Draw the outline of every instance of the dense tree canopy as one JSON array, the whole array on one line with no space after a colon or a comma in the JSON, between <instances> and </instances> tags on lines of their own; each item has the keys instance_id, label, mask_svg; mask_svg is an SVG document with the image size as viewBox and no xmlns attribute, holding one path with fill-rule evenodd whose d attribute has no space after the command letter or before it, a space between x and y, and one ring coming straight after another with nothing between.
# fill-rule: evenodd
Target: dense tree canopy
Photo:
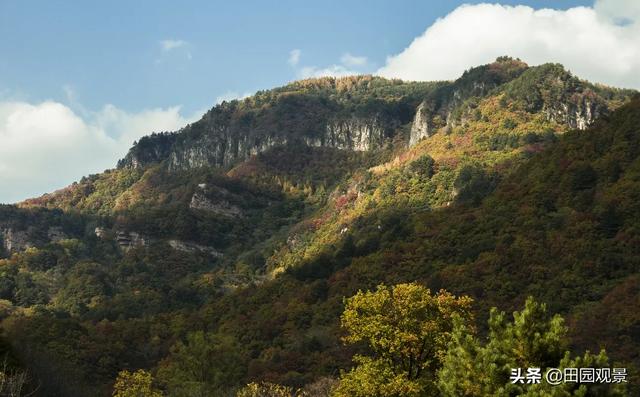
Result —
<instances>
[{"instance_id":1,"label":"dense tree canopy","mask_svg":"<svg viewBox=\"0 0 640 397\"><path fill-rule=\"evenodd\" d=\"M455 82L409 83L372 77L310 79L220 105L185 131L142 138L119 168L87 177L63 190L13 206L0 206L0 318L9 374L28 372L27 390L39 389L42 396L110 395L121 370L132 371L120 376L126 390L150 387L168 395L233 395L249 383L248 394L271 390L300 391L314 397L340 390L343 395L415 395L441 389L443 393L499 393L508 389L505 365L605 364L604 355L584 355L605 348L612 364L629 367L629 395L636 394L640 318L635 310L640 294L640 205L640 102L628 91L598 86L577 79L557 64L530 68L517 59L501 58L497 62L469 70ZM328 119L383 119L386 137L373 151L358 151L316 146L298 138L220 167L175 168L169 157L193 153L202 138L221 145L216 128L228 128L260 146L273 131L309 137L325 130ZM422 109L428 136L408 148L418 105ZM590 113L599 118L589 130L571 131L578 115ZM530 302L512 323L501 312L519 310L530 295L549 309ZM554 392L580 395L581 389L556 388ZM569 327L545 313L562 313ZM471 386L470 375L481 380ZM133 156L143 161L134 167Z\"/></svg>"},{"instance_id":2,"label":"dense tree canopy","mask_svg":"<svg viewBox=\"0 0 640 397\"><path fill-rule=\"evenodd\" d=\"M444 290L433 296L428 289L417 284L400 284L390 288L382 285L374 292L359 292L354 296L346 300L346 306L341 318L342 326L348 333L344 340L349 343L365 342L373 353L372 357L357 357L358 367L343 376L338 394L342 396L389 395L415 395L429 389L429 383L433 381L453 326L453 317L471 320L471 299L464 297L457 298Z\"/></svg>"}]
</instances>

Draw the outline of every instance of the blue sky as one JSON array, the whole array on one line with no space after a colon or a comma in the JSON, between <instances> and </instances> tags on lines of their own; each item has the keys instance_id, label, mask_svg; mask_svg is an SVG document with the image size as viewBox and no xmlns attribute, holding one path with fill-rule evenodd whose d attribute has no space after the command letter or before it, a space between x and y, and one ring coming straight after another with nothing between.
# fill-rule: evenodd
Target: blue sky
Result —
<instances>
[{"instance_id":1,"label":"blue sky","mask_svg":"<svg viewBox=\"0 0 640 397\"><path fill-rule=\"evenodd\" d=\"M640 2L636 0L512 0L493 3L427 0L390 0L301 2L297 1L124 1L0 0L0 202L14 202L61 188L85 175L112 168L137 138L155 131L173 131L199 118L203 112L221 100L241 97L304 77L369 73L411 80L451 80L470 67L490 62L499 55L513 55L533 65L557 61L582 78L615 86L640 88Z\"/></svg>"},{"instance_id":2,"label":"blue sky","mask_svg":"<svg viewBox=\"0 0 640 397\"><path fill-rule=\"evenodd\" d=\"M337 62L344 53L367 57L370 62L362 71L370 72L383 65L386 57L399 52L438 18L447 14L463 2L459 1L333 1L313 2L291 1L111 1L105 2L0 0L0 36L10 40L0 40L0 92L3 96L32 101L51 99L75 106L77 102L89 109L96 110L109 103L131 112L147 108L181 105L187 114L211 106L217 98L233 92L244 93L279 85L299 77L287 61L291 49L301 49L300 65L322 66ZM591 3L586 1L556 1L522 1L536 8L560 5L564 8ZM162 40L181 40L187 44L169 51L162 51Z\"/></svg>"}]
</instances>

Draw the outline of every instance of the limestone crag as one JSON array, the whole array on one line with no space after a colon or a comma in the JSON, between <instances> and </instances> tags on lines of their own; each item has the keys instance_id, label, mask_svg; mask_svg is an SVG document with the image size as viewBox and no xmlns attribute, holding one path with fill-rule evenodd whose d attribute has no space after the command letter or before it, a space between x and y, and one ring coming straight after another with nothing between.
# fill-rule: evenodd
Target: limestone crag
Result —
<instances>
[{"instance_id":1,"label":"limestone crag","mask_svg":"<svg viewBox=\"0 0 640 397\"><path fill-rule=\"evenodd\" d=\"M104 227L96 227L94 231L95 235L100 239L104 239L107 238L108 233Z\"/></svg>"},{"instance_id":2,"label":"limestone crag","mask_svg":"<svg viewBox=\"0 0 640 397\"><path fill-rule=\"evenodd\" d=\"M583 96L575 102L558 103L553 105L545 106L543 111L547 118L554 121L565 124L573 129L585 130L592 125L595 120L608 111L606 105L599 101Z\"/></svg>"},{"instance_id":3,"label":"limestone crag","mask_svg":"<svg viewBox=\"0 0 640 397\"><path fill-rule=\"evenodd\" d=\"M323 79L303 81L260 93L242 100L226 101L209 110L201 119L176 132L155 134L142 138L119 163L119 167L143 168L152 163L163 163L171 172L204 167L229 167L272 148L285 145L334 148L343 150L364 151L376 150L399 138L411 146L444 128L448 130L463 125L474 116L473 111L479 102L490 95L497 96L531 113L543 112L548 118L571 128L585 129L599 116L607 114L608 99L618 94L613 90L595 86L574 77L560 65L550 64L530 67L518 59L500 57L495 62L467 70L458 80L425 85L364 76L341 79Z\"/></svg>"},{"instance_id":4,"label":"limestone crag","mask_svg":"<svg viewBox=\"0 0 640 397\"><path fill-rule=\"evenodd\" d=\"M382 116L374 112L359 114L348 113L337 116L331 113L328 104L319 105L318 111L307 114L291 113L291 117L274 114L276 110L270 110L258 120L256 116L231 104L224 104L209 111L201 120L174 133L153 134L142 138L119 163L119 167L139 168L151 163L165 162L170 171L185 170L209 166L226 167L278 146L299 144L315 147L329 147L347 150L364 151L380 148L399 126L411 120L401 120L388 115Z\"/></svg>"},{"instance_id":5,"label":"limestone crag","mask_svg":"<svg viewBox=\"0 0 640 397\"><path fill-rule=\"evenodd\" d=\"M416 111L416 114L411 126L409 142L409 146L413 146L421 140L429 136L430 130L429 121L429 117L426 103L422 102L418 107Z\"/></svg>"},{"instance_id":6,"label":"limestone crag","mask_svg":"<svg viewBox=\"0 0 640 397\"><path fill-rule=\"evenodd\" d=\"M33 243L29 239L27 231L14 230L13 228L6 228L2 229L1 236L4 250L9 253L22 251L26 249L34 246Z\"/></svg>"},{"instance_id":7,"label":"limestone crag","mask_svg":"<svg viewBox=\"0 0 640 397\"><path fill-rule=\"evenodd\" d=\"M245 160L251 156L265 151L272 147L280 145L285 145L287 141L286 137L276 136L269 136L261 138L233 134L228 131L224 131L219 135L204 135L194 142L190 142L179 145L172 149L169 155L168 168L172 170L190 169L208 166L228 166L238 161Z\"/></svg>"},{"instance_id":8,"label":"limestone crag","mask_svg":"<svg viewBox=\"0 0 640 397\"><path fill-rule=\"evenodd\" d=\"M200 192L194 193L190 202L189 207L193 209L202 210L225 216L234 217L242 216L242 210L238 207L225 200L215 201L215 202L206 197L204 193Z\"/></svg>"},{"instance_id":9,"label":"limestone crag","mask_svg":"<svg viewBox=\"0 0 640 397\"><path fill-rule=\"evenodd\" d=\"M224 255L212 247L206 246L201 245L190 242L181 241L181 240L172 239L167 241L170 246L174 249L179 251L191 253L198 252L203 252L215 257L221 257Z\"/></svg>"},{"instance_id":10,"label":"limestone crag","mask_svg":"<svg viewBox=\"0 0 640 397\"><path fill-rule=\"evenodd\" d=\"M326 129L322 146L359 151L367 151L381 146L384 142L386 129L382 122L377 118L352 118L344 120L333 120L327 123Z\"/></svg>"},{"instance_id":11,"label":"limestone crag","mask_svg":"<svg viewBox=\"0 0 640 397\"><path fill-rule=\"evenodd\" d=\"M118 231L116 233L115 240L118 246L125 252L135 247L139 247L144 246L148 244L148 239L136 232Z\"/></svg>"},{"instance_id":12,"label":"limestone crag","mask_svg":"<svg viewBox=\"0 0 640 397\"><path fill-rule=\"evenodd\" d=\"M204 183L200 183L192 196L189 206L192 209L200 210L210 212L219 215L230 217L242 217L243 215L242 209L236 205L232 204L231 201L236 197L226 189L218 187L210 188Z\"/></svg>"},{"instance_id":13,"label":"limestone crag","mask_svg":"<svg viewBox=\"0 0 640 397\"><path fill-rule=\"evenodd\" d=\"M327 121L321 133L301 130L299 136L278 132L274 132L267 135L258 135L250 131L237 131L230 129L213 128L210 133L201 135L197 140L177 144L170 152L168 156L168 169L173 170L190 169L208 166L227 166L264 152L274 147L298 142L314 147L329 147L348 150L363 151L370 150L381 146L385 140L387 132L392 130L392 125L400 123L384 123L378 118L351 117L344 119L333 119ZM134 166L141 163L135 158L130 161Z\"/></svg>"}]
</instances>

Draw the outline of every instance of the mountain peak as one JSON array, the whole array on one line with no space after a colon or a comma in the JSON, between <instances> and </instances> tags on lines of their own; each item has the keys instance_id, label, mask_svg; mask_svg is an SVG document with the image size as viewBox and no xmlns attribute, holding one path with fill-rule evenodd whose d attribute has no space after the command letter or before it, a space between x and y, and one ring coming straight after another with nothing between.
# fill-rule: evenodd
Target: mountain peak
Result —
<instances>
[{"instance_id":1,"label":"mountain peak","mask_svg":"<svg viewBox=\"0 0 640 397\"><path fill-rule=\"evenodd\" d=\"M586 128L597 117L608 112L608 103L614 99L628 94L579 80L557 63L530 67L518 58L502 56L491 63L469 69L454 82L407 82L368 75L341 77L325 77L300 80L272 90L261 91L240 101L225 102L212 108L198 121L175 133L154 134L141 139L118 164L119 167L142 167L152 163L163 162L172 170L212 166L227 167L276 146L297 145L364 151L380 149L400 138L410 145L431 134L443 124L452 127L461 122L460 115L469 111L469 99L503 94L507 100L530 112L544 112L547 118L564 124L571 128ZM407 137L400 126L410 126L411 132Z\"/></svg>"}]
</instances>

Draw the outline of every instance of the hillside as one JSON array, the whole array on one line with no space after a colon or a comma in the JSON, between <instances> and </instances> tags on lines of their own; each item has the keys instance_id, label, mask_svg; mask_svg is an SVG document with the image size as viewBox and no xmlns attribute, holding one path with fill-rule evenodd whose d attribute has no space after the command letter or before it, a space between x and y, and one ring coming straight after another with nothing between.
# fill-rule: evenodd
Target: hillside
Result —
<instances>
[{"instance_id":1,"label":"hillside","mask_svg":"<svg viewBox=\"0 0 640 397\"><path fill-rule=\"evenodd\" d=\"M62 190L0 209L0 230L3 242L0 263L0 291L3 337L17 365L31 370L43 396L108 395L120 369L150 369L164 389L174 392L196 381L225 394L248 382L263 380L301 388L351 367L352 355L362 347L344 347L339 322L344 298L382 283L420 282L435 291L441 288L474 298L473 311L483 325L491 306L510 311L520 308L527 296L533 296L567 318L575 351L606 349L613 361L629 368L634 377L640 364L640 321L634 309L640 302L640 254L636 230L640 221L637 193L640 189L640 100L635 92L583 82L556 63L533 67L503 56L494 63L470 69L454 82L417 83L366 76L304 80L212 108L202 119L175 132L156 133L139 140L113 170L87 177ZM218 364L205 379L196 379L183 367L204 348Z\"/></svg>"}]
</instances>

